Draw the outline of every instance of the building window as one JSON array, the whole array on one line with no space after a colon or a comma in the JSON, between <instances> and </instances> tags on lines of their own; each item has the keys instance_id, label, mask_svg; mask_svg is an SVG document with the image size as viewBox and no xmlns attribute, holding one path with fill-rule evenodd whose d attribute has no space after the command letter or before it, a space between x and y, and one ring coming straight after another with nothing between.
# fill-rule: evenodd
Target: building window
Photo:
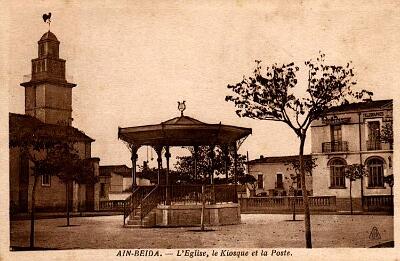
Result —
<instances>
[{"instance_id":1,"label":"building window","mask_svg":"<svg viewBox=\"0 0 400 261\"><path fill-rule=\"evenodd\" d=\"M377 158L372 158L374 159L370 159L367 163L369 176L368 177L368 187L384 187L384 173L383 162L382 160Z\"/></svg>"},{"instance_id":2,"label":"building window","mask_svg":"<svg viewBox=\"0 0 400 261\"><path fill-rule=\"evenodd\" d=\"M104 183L100 183L100 197L102 198L106 197L105 185L107 184Z\"/></svg>"},{"instance_id":3,"label":"building window","mask_svg":"<svg viewBox=\"0 0 400 261\"><path fill-rule=\"evenodd\" d=\"M276 188L283 188L283 175L281 173L277 173L276 176Z\"/></svg>"},{"instance_id":4,"label":"building window","mask_svg":"<svg viewBox=\"0 0 400 261\"><path fill-rule=\"evenodd\" d=\"M378 121L369 121L368 124L368 133L367 150L379 150L381 149L380 130L380 122Z\"/></svg>"},{"instance_id":5,"label":"building window","mask_svg":"<svg viewBox=\"0 0 400 261\"><path fill-rule=\"evenodd\" d=\"M51 178L51 176L47 174L43 174L45 175L42 175L42 186L50 186Z\"/></svg>"},{"instance_id":6,"label":"building window","mask_svg":"<svg viewBox=\"0 0 400 261\"><path fill-rule=\"evenodd\" d=\"M263 187L263 176L264 175L260 174L258 176L258 187L259 189L263 189L264 185Z\"/></svg>"},{"instance_id":7,"label":"building window","mask_svg":"<svg viewBox=\"0 0 400 261\"><path fill-rule=\"evenodd\" d=\"M342 132L341 125L331 125L331 141L334 142L338 142L342 141Z\"/></svg>"},{"instance_id":8,"label":"building window","mask_svg":"<svg viewBox=\"0 0 400 261\"><path fill-rule=\"evenodd\" d=\"M345 176L344 174L346 162L344 160L340 159L335 159L331 161L329 165L330 167L330 172L331 188L345 188Z\"/></svg>"}]
</instances>

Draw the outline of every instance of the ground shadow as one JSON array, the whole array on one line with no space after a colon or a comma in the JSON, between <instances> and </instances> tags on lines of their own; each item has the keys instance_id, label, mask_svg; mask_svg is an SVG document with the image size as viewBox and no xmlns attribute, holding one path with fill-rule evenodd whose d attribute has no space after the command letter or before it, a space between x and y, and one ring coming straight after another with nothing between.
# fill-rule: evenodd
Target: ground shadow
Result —
<instances>
[{"instance_id":1,"label":"ground shadow","mask_svg":"<svg viewBox=\"0 0 400 261\"><path fill-rule=\"evenodd\" d=\"M211 232L216 230L210 229L206 229L202 230L198 229L192 229L187 231L194 232Z\"/></svg>"},{"instance_id":2,"label":"ground shadow","mask_svg":"<svg viewBox=\"0 0 400 261\"><path fill-rule=\"evenodd\" d=\"M35 251L52 250L60 250L57 248L53 248L37 247L32 247L34 248L28 247L12 246L10 246L10 251Z\"/></svg>"},{"instance_id":3,"label":"ground shadow","mask_svg":"<svg viewBox=\"0 0 400 261\"><path fill-rule=\"evenodd\" d=\"M70 227L79 226L81 225L77 225L73 224L75 225L61 225L57 227Z\"/></svg>"},{"instance_id":4,"label":"ground shadow","mask_svg":"<svg viewBox=\"0 0 400 261\"><path fill-rule=\"evenodd\" d=\"M370 247L373 248L394 248L394 241L391 241L383 243Z\"/></svg>"}]
</instances>

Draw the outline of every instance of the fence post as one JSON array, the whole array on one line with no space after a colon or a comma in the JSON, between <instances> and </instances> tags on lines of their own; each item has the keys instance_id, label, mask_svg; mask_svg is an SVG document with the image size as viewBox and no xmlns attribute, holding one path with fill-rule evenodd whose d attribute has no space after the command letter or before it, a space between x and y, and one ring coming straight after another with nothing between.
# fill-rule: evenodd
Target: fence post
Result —
<instances>
[{"instance_id":1,"label":"fence post","mask_svg":"<svg viewBox=\"0 0 400 261\"><path fill-rule=\"evenodd\" d=\"M204 220L205 204L205 187L206 186L202 185L202 201L201 216L201 231L204 231Z\"/></svg>"},{"instance_id":2,"label":"fence post","mask_svg":"<svg viewBox=\"0 0 400 261\"><path fill-rule=\"evenodd\" d=\"M246 211L247 209L247 198L241 198L240 201L240 205L241 211Z\"/></svg>"},{"instance_id":3,"label":"fence post","mask_svg":"<svg viewBox=\"0 0 400 261\"><path fill-rule=\"evenodd\" d=\"M123 224L125 227L125 217L126 209L125 200L123 203Z\"/></svg>"},{"instance_id":4,"label":"fence post","mask_svg":"<svg viewBox=\"0 0 400 261\"><path fill-rule=\"evenodd\" d=\"M285 209L286 207L289 211L290 209L290 202L289 197L284 197L283 200L284 205L283 203Z\"/></svg>"}]
</instances>

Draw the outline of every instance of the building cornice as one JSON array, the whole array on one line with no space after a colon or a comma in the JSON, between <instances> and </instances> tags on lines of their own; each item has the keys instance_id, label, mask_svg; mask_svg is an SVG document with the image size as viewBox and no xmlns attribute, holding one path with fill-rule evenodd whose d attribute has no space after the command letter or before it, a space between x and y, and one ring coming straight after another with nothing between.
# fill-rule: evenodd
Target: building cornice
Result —
<instances>
[{"instance_id":1,"label":"building cornice","mask_svg":"<svg viewBox=\"0 0 400 261\"><path fill-rule=\"evenodd\" d=\"M352 155L357 154L357 155L361 153L362 154L380 154L389 153L393 153L393 150L372 150L368 151L353 151L341 152L323 153L311 153L312 156L334 156L347 155L351 154Z\"/></svg>"},{"instance_id":2,"label":"building cornice","mask_svg":"<svg viewBox=\"0 0 400 261\"><path fill-rule=\"evenodd\" d=\"M46 78L48 79L33 80L19 84L24 87L29 87L42 84L47 84L45 83L60 85L64 87L71 88L72 88L78 85L74 83L70 83L66 81L62 81L57 79Z\"/></svg>"}]
</instances>

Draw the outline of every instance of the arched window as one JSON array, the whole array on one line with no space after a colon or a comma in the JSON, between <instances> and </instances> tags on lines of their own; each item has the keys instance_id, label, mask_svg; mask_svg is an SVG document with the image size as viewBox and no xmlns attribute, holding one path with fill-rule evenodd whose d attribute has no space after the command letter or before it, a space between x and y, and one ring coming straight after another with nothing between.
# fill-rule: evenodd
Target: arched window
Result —
<instances>
[{"instance_id":1,"label":"arched window","mask_svg":"<svg viewBox=\"0 0 400 261\"><path fill-rule=\"evenodd\" d=\"M334 159L329 162L330 172L330 176L331 184L330 188L345 188L345 172L344 174L346 164L345 160L341 159Z\"/></svg>"},{"instance_id":2,"label":"arched window","mask_svg":"<svg viewBox=\"0 0 400 261\"><path fill-rule=\"evenodd\" d=\"M368 173L368 187L384 187L384 161L378 158L373 158L367 161Z\"/></svg>"}]
</instances>

